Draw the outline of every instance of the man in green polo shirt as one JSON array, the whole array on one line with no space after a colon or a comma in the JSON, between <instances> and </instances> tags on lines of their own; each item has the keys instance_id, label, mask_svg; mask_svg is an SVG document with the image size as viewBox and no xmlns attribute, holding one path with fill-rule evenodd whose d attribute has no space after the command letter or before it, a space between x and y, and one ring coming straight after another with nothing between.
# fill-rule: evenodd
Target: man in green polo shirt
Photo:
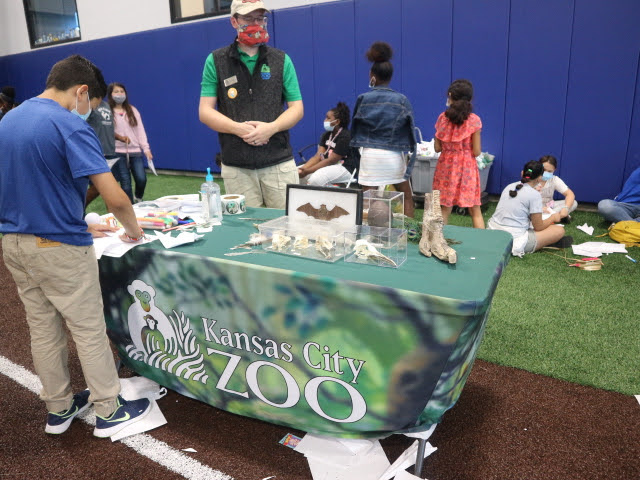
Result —
<instances>
[{"instance_id":1,"label":"man in green polo shirt","mask_svg":"<svg viewBox=\"0 0 640 480\"><path fill-rule=\"evenodd\" d=\"M267 31L268 11L262 0L233 0L231 7L231 24L238 34L232 44L214 51L207 57L204 67L199 108L199 120L218 133L221 152L221 168L226 192L245 195L247 206L264 206L272 208L285 208L287 184L300 182L289 140L288 132L303 116L304 109L296 72L290 57L282 51L266 45L269 35Z\"/></svg>"}]
</instances>

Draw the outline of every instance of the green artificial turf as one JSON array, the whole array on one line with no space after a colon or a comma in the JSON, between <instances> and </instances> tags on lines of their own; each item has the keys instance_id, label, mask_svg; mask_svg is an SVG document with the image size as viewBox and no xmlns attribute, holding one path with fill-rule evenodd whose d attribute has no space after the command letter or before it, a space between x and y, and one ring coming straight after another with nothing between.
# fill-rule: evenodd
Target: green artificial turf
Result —
<instances>
[{"instance_id":1,"label":"green artificial turf","mask_svg":"<svg viewBox=\"0 0 640 480\"><path fill-rule=\"evenodd\" d=\"M633 263L620 253L602 257L604 265L600 271L585 271L568 265L566 260L556 255L572 257L571 249L549 252L545 250L520 258L512 257L503 274L495 294L483 342L478 355L481 359L581 384L628 394L640 394L640 329L637 297L640 291L640 263ZM164 175L157 177L149 175L145 199L154 199L166 195L197 193L204 177ZM595 228L594 236L606 232L607 226L596 212L577 211L572 214L572 223L565 227L568 235L573 236L576 244L591 241L611 241L607 238L593 238L575 227L586 223ZM454 213L450 218L449 224L471 227L471 217ZM103 214L106 210L101 199L96 199L87 210ZM640 260L640 248L629 248L630 256ZM495 203L491 203L484 215L486 223L495 208ZM421 220L423 211L416 208L415 218Z\"/></svg>"}]
</instances>

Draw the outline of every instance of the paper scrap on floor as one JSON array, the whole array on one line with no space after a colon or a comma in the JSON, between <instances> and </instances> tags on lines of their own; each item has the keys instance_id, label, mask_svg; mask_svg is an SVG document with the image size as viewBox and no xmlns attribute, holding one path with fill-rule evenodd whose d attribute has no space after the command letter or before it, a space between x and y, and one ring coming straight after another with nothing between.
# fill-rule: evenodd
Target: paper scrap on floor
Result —
<instances>
[{"instance_id":1,"label":"paper scrap on floor","mask_svg":"<svg viewBox=\"0 0 640 480\"><path fill-rule=\"evenodd\" d=\"M588 257L599 257L603 254L616 253L627 253L627 251L624 244L601 242L586 242L578 245L572 245L573 254Z\"/></svg>"},{"instance_id":2,"label":"paper scrap on floor","mask_svg":"<svg viewBox=\"0 0 640 480\"><path fill-rule=\"evenodd\" d=\"M312 475L314 480L351 480L355 479L362 480L377 480L382 473L388 468L390 464L378 440L358 440L340 439L306 434L295 449L307 457Z\"/></svg>"},{"instance_id":3,"label":"paper scrap on floor","mask_svg":"<svg viewBox=\"0 0 640 480\"><path fill-rule=\"evenodd\" d=\"M145 432L166 424L167 422L155 400L161 398L166 394L166 389L155 382L149 379L142 377L133 377L131 378L120 378L121 390L120 395L126 400L133 400L141 398L148 398L151 403L151 411L142 419L125 428L111 437L112 442L120 440L129 436Z\"/></svg>"},{"instance_id":4,"label":"paper scrap on floor","mask_svg":"<svg viewBox=\"0 0 640 480\"><path fill-rule=\"evenodd\" d=\"M405 450L395 462L380 476L378 480L389 480L395 477L397 479L397 475L404 471L416 463L419 442L417 439L409 448ZM432 446L429 442L426 442L424 457L425 458L437 450L437 448Z\"/></svg>"},{"instance_id":5,"label":"paper scrap on floor","mask_svg":"<svg viewBox=\"0 0 640 480\"><path fill-rule=\"evenodd\" d=\"M411 474L406 471L402 471L395 475L395 480L411 480L420 479L422 478L412 474Z\"/></svg>"},{"instance_id":6,"label":"paper scrap on floor","mask_svg":"<svg viewBox=\"0 0 640 480\"><path fill-rule=\"evenodd\" d=\"M576 227L578 229L588 234L589 235L593 235L594 229L594 227L590 226L585 222L584 224Z\"/></svg>"},{"instance_id":7,"label":"paper scrap on floor","mask_svg":"<svg viewBox=\"0 0 640 480\"><path fill-rule=\"evenodd\" d=\"M289 433L279 441L279 443L290 448L295 449L301 440L301 438L294 435L290 433Z\"/></svg>"}]
</instances>

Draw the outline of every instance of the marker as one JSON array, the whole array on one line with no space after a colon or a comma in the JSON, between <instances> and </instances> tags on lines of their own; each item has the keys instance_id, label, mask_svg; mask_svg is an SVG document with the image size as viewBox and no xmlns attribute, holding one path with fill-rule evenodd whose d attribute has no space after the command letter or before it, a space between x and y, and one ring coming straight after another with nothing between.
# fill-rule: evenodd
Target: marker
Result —
<instances>
[{"instance_id":1,"label":"marker","mask_svg":"<svg viewBox=\"0 0 640 480\"><path fill-rule=\"evenodd\" d=\"M634 259L628 255L625 255L625 257L632 261L632 262L637 263L637 260Z\"/></svg>"}]
</instances>

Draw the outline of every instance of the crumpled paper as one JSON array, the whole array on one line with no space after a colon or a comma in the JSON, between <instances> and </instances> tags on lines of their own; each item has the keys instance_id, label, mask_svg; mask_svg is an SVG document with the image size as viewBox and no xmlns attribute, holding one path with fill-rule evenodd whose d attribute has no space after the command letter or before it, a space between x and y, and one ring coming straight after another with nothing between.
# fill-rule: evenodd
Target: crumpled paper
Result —
<instances>
[{"instance_id":1,"label":"crumpled paper","mask_svg":"<svg viewBox=\"0 0 640 480\"><path fill-rule=\"evenodd\" d=\"M588 226L586 222L584 224L576 227L578 229L588 234L589 235L593 235L594 229L594 227L590 226Z\"/></svg>"},{"instance_id":2,"label":"crumpled paper","mask_svg":"<svg viewBox=\"0 0 640 480\"><path fill-rule=\"evenodd\" d=\"M199 239L204 236L193 232L182 232L176 237L172 237L171 232L165 233L156 230L155 234L158 238L165 248L169 249L183 244L192 243Z\"/></svg>"}]
</instances>

